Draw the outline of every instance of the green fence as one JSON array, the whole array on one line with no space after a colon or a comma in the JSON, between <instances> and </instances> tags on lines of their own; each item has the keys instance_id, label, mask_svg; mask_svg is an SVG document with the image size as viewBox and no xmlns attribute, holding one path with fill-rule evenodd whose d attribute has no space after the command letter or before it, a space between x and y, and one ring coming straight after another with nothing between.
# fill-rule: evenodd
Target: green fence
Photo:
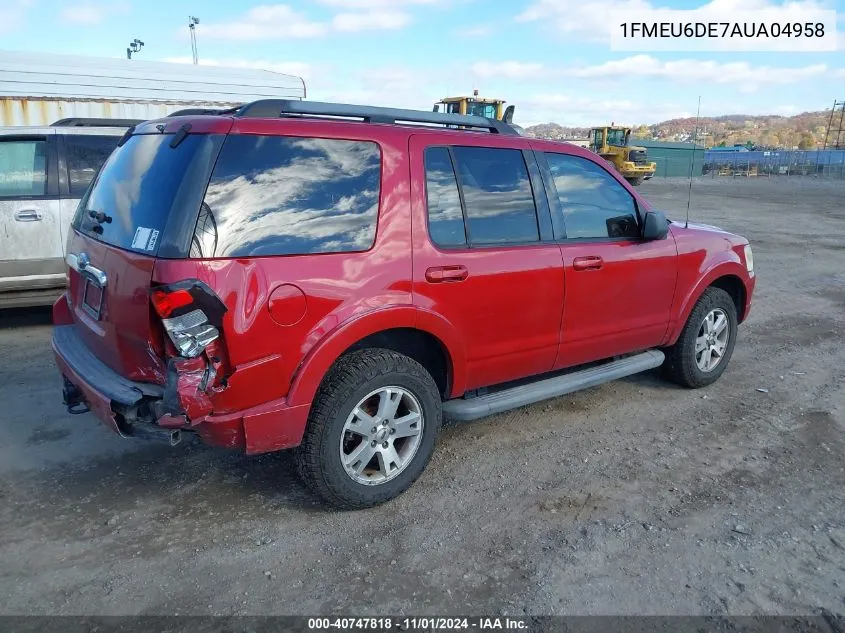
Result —
<instances>
[{"instance_id":1,"label":"green fence","mask_svg":"<svg viewBox=\"0 0 845 633\"><path fill-rule=\"evenodd\" d=\"M656 163L655 178L689 177L691 163L692 161L692 176L699 176L703 174L704 156L704 150L703 146L690 143L669 143L632 139L630 144L647 148L648 160Z\"/></svg>"}]
</instances>

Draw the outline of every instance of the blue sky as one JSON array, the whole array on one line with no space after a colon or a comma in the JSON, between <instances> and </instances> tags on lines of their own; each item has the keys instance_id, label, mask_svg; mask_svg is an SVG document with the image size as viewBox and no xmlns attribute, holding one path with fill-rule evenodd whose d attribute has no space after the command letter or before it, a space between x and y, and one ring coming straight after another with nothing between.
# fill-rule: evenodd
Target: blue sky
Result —
<instances>
[{"instance_id":1,"label":"blue sky","mask_svg":"<svg viewBox=\"0 0 845 633\"><path fill-rule=\"evenodd\" d=\"M262 68L299 74L306 79L310 98L428 109L439 98L479 89L482 95L502 97L517 107L515 120L524 125L547 121L577 126L606 122L651 123L678 116L694 116L698 95L702 96L702 114L788 114L829 108L835 98L845 99L845 0L793 0L790 7L836 9L839 17L838 51L810 53L719 52L705 53L627 53L611 51L607 29L616 11L655 8L694 9L705 5L692 0L290 0L279 3L211 0L189 2L156 0L5 0L0 7L0 49L120 57L134 37L146 42L138 58L189 62L191 53L187 24L188 14L199 15L198 44L200 63ZM776 9L786 4L777 0L713 0L706 6L728 20L733 10Z\"/></svg>"}]
</instances>

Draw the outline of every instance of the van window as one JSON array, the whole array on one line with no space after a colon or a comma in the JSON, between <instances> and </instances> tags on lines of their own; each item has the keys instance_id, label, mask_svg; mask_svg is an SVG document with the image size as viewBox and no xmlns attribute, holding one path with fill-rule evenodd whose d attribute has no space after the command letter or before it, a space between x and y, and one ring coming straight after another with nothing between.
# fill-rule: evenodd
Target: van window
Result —
<instances>
[{"instance_id":1,"label":"van window","mask_svg":"<svg viewBox=\"0 0 845 633\"><path fill-rule=\"evenodd\" d=\"M175 147L171 147L172 134L132 135L123 146L116 148L106 161L91 187L81 199L72 226L89 237L120 248L163 257L178 257L187 255L189 239L196 224L201 201L210 171L223 139L222 135L189 135ZM92 212L102 220L93 219Z\"/></svg>"},{"instance_id":2,"label":"van window","mask_svg":"<svg viewBox=\"0 0 845 633\"><path fill-rule=\"evenodd\" d=\"M565 154L545 153L553 179L563 214L563 222L567 239L578 239L635 238L640 235L634 198L619 182L600 166L585 158Z\"/></svg>"},{"instance_id":3,"label":"van window","mask_svg":"<svg viewBox=\"0 0 845 633\"><path fill-rule=\"evenodd\" d=\"M67 164L70 195L75 198L82 196L98 171L115 148L120 138L119 136L98 135L77 135L69 134L64 136L65 152Z\"/></svg>"},{"instance_id":4,"label":"van window","mask_svg":"<svg viewBox=\"0 0 845 633\"><path fill-rule=\"evenodd\" d=\"M534 242L539 241L539 230L533 193L526 164L521 150L462 146L455 146L453 151L466 208L468 237L472 245Z\"/></svg>"},{"instance_id":5,"label":"van window","mask_svg":"<svg viewBox=\"0 0 845 633\"><path fill-rule=\"evenodd\" d=\"M249 135L232 135L226 139L208 185L191 248L191 256L196 258L261 256L366 251L374 242L379 204L381 157L378 145L372 142L296 137Z\"/></svg>"},{"instance_id":6,"label":"van window","mask_svg":"<svg viewBox=\"0 0 845 633\"><path fill-rule=\"evenodd\" d=\"M8 140L0 141L0 198L42 196L46 194L46 167L47 145L46 140Z\"/></svg>"},{"instance_id":7,"label":"van window","mask_svg":"<svg viewBox=\"0 0 845 633\"><path fill-rule=\"evenodd\" d=\"M444 147L429 147L425 151L426 192L429 233L433 242L440 246L466 246L466 236L458 186L448 149Z\"/></svg>"}]
</instances>

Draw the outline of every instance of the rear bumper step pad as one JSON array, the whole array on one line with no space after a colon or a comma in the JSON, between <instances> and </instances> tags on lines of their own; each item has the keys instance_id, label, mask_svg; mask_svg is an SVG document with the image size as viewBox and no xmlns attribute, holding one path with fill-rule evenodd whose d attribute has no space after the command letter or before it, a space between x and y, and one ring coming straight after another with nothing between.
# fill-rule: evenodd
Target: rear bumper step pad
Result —
<instances>
[{"instance_id":1,"label":"rear bumper step pad","mask_svg":"<svg viewBox=\"0 0 845 633\"><path fill-rule=\"evenodd\" d=\"M444 416L456 421L469 421L506 411L570 393L658 367L664 362L665 354L658 350L649 350L642 353L627 357L598 366L496 392L468 400L458 398L443 403Z\"/></svg>"},{"instance_id":2,"label":"rear bumper step pad","mask_svg":"<svg viewBox=\"0 0 845 633\"><path fill-rule=\"evenodd\" d=\"M163 389L158 385L134 382L122 376L103 363L86 345L78 333L75 325L54 326L52 341L55 352L62 357L68 366L101 394L112 401L125 405L133 405L145 396L162 397Z\"/></svg>"}]
</instances>

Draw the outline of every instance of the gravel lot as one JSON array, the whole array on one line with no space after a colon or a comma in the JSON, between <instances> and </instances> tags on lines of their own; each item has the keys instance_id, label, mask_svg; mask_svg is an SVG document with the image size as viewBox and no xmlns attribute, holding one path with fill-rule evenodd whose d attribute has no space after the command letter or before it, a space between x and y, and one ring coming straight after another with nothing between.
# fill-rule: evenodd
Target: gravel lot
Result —
<instances>
[{"instance_id":1,"label":"gravel lot","mask_svg":"<svg viewBox=\"0 0 845 633\"><path fill-rule=\"evenodd\" d=\"M700 391L682 390L647 374L474 423L446 428L427 472L407 494L382 508L352 513L327 511L298 484L286 453L250 458L198 445L176 447L120 440L89 415L69 416L60 403L60 380L51 358L49 312L20 310L0 316L0 612L8 614L486 614L811 614L823 609L845 613L845 280L845 184L807 180L699 180L693 186L692 218L747 235L753 243L759 279L751 318L741 330L731 366L718 384ZM687 182L666 180L643 184L642 193L677 219L686 210Z\"/></svg>"}]
</instances>

